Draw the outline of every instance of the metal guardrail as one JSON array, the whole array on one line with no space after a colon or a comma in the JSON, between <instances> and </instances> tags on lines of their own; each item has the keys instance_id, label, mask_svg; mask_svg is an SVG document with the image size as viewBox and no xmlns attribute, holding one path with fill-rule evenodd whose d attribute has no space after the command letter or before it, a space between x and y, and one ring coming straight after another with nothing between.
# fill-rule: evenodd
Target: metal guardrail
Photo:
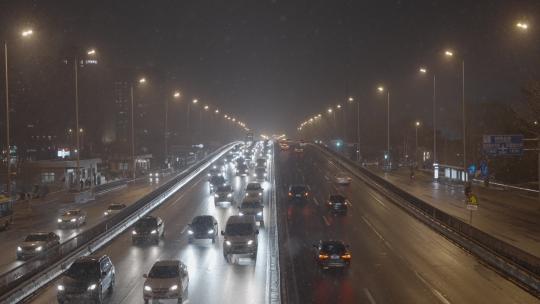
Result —
<instances>
[{"instance_id":1,"label":"metal guardrail","mask_svg":"<svg viewBox=\"0 0 540 304\"><path fill-rule=\"evenodd\" d=\"M266 304L281 304L281 298L280 276L279 253L279 246L277 220L277 197L276 195L277 191L275 177L275 150L272 146L272 161L269 174L272 181L272 188L270 196L269 209L269 223L267 223L266 228L268 231L268 247L266 283Z\"/></svg>"},{"instance_id":2,"label":"metal guardrail","mask_svg":"<svg viewBox=\"0 0 540 304\"><path fill-rule=\"evenodd\" d=\"M365 177L374 182L376 186L380 186L380 190L386 190L396 195L414 208L440 225L465 238L475 244L465 243L450 236L455 241L457 241L467 249L476 253L480 252L484 253L479 257L487 262L492 266L498 269L530 290L537 296L540 294L540 258L496 238L436 208L424 201L403 190L381 177L342 155L328 148L318 146L320 150L329 154L339 161L345 167L351 167L357 170ZM448 236L447 232L441 232Z\"/></svg>"},{"instance_id":3,"label":"metal guardrail","mask_svg":"<svg viewBox=\"0 0 540 304\"><path fill-rule=\"evenodd\" d=\"M221 148L206 157L200 162L191 166L154 191L146 195L111 218L98 224L67 240L39 257L32 258L23 264L10 271L0 275L0 303L15 303L27 297L67 269L76 258L90 254L104 245L133 224L141 217L150 212L210 165L238 143L234 142Z\"/></svg>"}]
</instances>

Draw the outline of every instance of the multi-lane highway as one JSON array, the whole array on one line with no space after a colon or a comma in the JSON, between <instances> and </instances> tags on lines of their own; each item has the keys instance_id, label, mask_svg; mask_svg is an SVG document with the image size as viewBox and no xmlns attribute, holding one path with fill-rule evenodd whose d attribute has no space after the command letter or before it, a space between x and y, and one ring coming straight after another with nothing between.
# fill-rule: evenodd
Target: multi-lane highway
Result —
<instances>
[{"instance_id":1,"label":"multi-lane highway","mask_svg":"<svg viewBox=\"0 0 540 304\"><path fill-rule=\"evenodd\" d=\"M104 212L110 203L122 203L129 205L133 203L142 197L170 179L174 174L169 174L159 179L141 178L129 183L126 187L113 191L108 192L85 204L79 204L62 201L48 202L45 198L45 202L38 200L32 201L26 210L17 210L17 212L24 213L24 217L20 215L13 223L8 230L0 233L0 241L2 245L3 253L0 257L0 273L3 273L24 263L24 261L16 261L16 249L18 245L29 233L38 232L54 232L60 236L61 242L93 226L104 219ZM68 229L59 229L57 220L62 210L66 210L70 208L79 208L87 212L87 223L78 228Z\"/></svg>"},{"instance_id":2,"label":"multi-lane highway","mask_svg":"<svg viewBox=\"0 0 540 304\"><path fill-rule=\"evenodd\" d=\"M192 303L264 303L267 286L267 254L268 236L265 227L260 227L258 256L256 262L250 259L237 259L235 264L228 264L222 254L223 236L214 244L209 241L195 241L191 244L188 243L187 226L195 216L207 214L215 217L219 224L219 230L223 229L229 216L237 214L237 206L244 196L244 190L249 178L234 176L233 166L229 166L227 176L235 191L234 196L236 203L227 208L214 206L213 197L210 193L206 174L201 174L185 186L183 190L172 196L151 214L161 217L165 223L165 235L158 245L133 245L131 239L131 231L126 231L95 254L106 254L110 256L116 268L116 285L113 293L105 299L109 303L143 303L142 293L144 280L143 276L158 259L179 259L187 265L190 279L187 302ZM28 302L32 303L55 303L58 280L53 282ZM264 205L267 207L273 190L270 182L264 182ZM273 167L270 162L268 166L270 181L273 179ZM269 223L268 213L264 221Z\"/></svg>"},{"instance_id":3,"label":"multi-lane highway","mask_svg":"<svg viewBox=\"0 0 540 304\"><path fill-rule=\"evenodd\" d=\"M338 186L332 181L335 174L342 171L337 164L310 146L301 158L290 152L281 152L276 158L276 177L278 196L278 224L280 228L280 249L282 264L282 283L289 303L455 303L539 303L537 299L481 263L477 259L418 221L355 177L349 186ZM312 244L321 239L338 239L349 243L352 253L351 267L346 271L320 271L313 260ZM326 198L332 193L340 193L349 198L353 205L346 216L332 216L325 207ZM311 198L303 204L289 202L287 196L287 186L296 183L305 183L311 187Z\"/></svg>"}]
</instances>

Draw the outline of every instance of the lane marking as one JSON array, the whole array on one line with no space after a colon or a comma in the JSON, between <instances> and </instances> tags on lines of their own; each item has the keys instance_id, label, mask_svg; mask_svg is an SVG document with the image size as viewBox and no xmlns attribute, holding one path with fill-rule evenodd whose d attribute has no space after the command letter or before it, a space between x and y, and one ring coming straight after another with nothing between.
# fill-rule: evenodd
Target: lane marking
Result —
<instances>
[{"instance_id":1,"label":"lane marking","mask_svg":"<svg viewBox=\"0 0 540 304\"><path fill-rule=\"evenodd\" d=\"M384 207L386 208L387 207L386 204L385 204L378 198L370 192L368 190L368 194L374 199L375 199L376 202L380 204Z\"/></svg>"},{"instance_id":2,"label":"lane marking","mask_svg":"<svg viewBox=\"0 0 540 304\"><path fill-rule=\"evenodd\" d=\"M371 304L376 304L376 302L373 297L368 288L364 288L364 292L366 296Z\"/></svg>"},{"instance_id":3,"label":"lane marking","mask_svg":"<svg viewBox=\"0 0 540 304\"><path fill-rule=\"evenodd\" d=\"M424 283L439 300L440 301L445 304L451 304L451 302L446 298L445 298L443 294L436 289L431 286L417 271L414 271L416 276L420 279L422 283Z\"/></svg>"},{"instance_id":4,"label":"lane marking","mask_svg":"<svg viewBox=\"0 0 540 304\"><path fill-rule=\"evenodd\" d=\"M316 205L319 206L320 204L316 197L313 197L313 200Z\"/></svg>"},{"instance_id":5,"label":"lane marking","mask_svg":"<svg viewBox=\"0 0 540 304\"><path fill-rule=\"evenodd\" d=\"M324 216L322 217L324 221L327 226L330 226L330 221L326 218L328 217Z\"/></svg>"},{"instance_id":6,"label":"lane marking","mask_svg":"<svg viewBox=\"0 0 540 304\"><path fill-rule=\"evenodd\" d=\"M330 180L328 176L326 175L324 175L324 177L328 182Z\"/></svg>"},{"instance_id":7,"label":"lane marking","mask_svg":"<svg viewBox=\"0 0 540 304\"><path fill-rule=\"evenodd\" d=\"M389 249L393 250L393 248L390 244L376 229L363 215L362 218L363 220L370 228L385 244Z\"/></svg>"}]
</instances>

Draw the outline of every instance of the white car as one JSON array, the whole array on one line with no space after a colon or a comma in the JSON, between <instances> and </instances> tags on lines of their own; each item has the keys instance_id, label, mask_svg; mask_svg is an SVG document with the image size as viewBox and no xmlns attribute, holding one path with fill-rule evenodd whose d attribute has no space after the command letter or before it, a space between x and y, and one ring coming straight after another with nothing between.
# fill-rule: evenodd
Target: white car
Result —
<instances>
[{"instance_id":1,"label":"white car","mask_svg":"<svg viewBox=\"0 0 540 304\"><path fill-rule=\"evenodd\" d=\"M187 295L189 282L189 277L186 265L178 260L163 260L155 263L152 267L148 275L143 275L146 280L143 286L143 298L145 304L155 299L159 301L160 300L172 299L177 301L177 303L182 303Z\"/></svg>"},{"instance_id":2,"label":"white car","mask_svg":"<svg viewBox=\"0 0 540 304\"><path fill-rule=\"evenodd\" d=\"M86 223L86 219L87 217L86 212L80 209L72 209L65 211L57 220L57 221L59 228L76 227L78 227Z\"/></svg>"},{"instance_id":3,"label":"white car","mask_svg":"<svg viewBox=\"0 0 540 304\"><path fill-rule=\"evenodd\" d=\"M122 211L126 206L125 204L118 203L114 203L110 205L109 205L108 209L104 212L104 216L110 216L118 213Z\"/></svg>"},{"instance_id":4,"label":"white car","mask_svg":"<svg viewBox=\"0 0 540 304\"><path fill-rule=\"evenodd\" d=\"M347 174L343 172L341 172L337 174L334 179L336 184L346 185L350 184L352 182L352 178Z\"/></svg>"}]
</instances>

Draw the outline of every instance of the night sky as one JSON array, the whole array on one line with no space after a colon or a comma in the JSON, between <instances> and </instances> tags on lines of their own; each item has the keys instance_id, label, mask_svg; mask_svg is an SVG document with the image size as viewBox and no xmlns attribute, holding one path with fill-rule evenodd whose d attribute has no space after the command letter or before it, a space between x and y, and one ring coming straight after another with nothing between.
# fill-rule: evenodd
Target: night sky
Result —
<instances>
[{"instance_id":1,"label":"night sky","mask_svg":"<svg viewBox=\"0 0 540 304\"><path fill-rule=\"evenodd\" d=\"M321 112L330 105L344 102L350 94L362 102L365 129L379 130L384 113L384 104L376 93L377 84L383 84L391 89L395 120L421 119L430 121L430 80L419 78L418 67L424 65L438 76L440 108L447 116L440 124L450 130L460 130L456 121L459 110L459 59L466 59L467 102L490 101L513 103L521 98L520 89L527 80L536 77L540 61L539 1L299 1L2 1L0 7L1 37L8 37L26 25L32 26L39 38L34 44L37 49L16 51L15 63L28 74L19 77L21 82L34 87L52 82L45 69L46 63L72 45L98 48L101 68L107 71L134 70L132 74L151 73L159 80L161 94L168 94L175 88L181 88L184 94L221 107L240 117L258 132L292 132L305 117ZM527 20L532 28L527 34L516 32L514 25L517 20ZM453 48L457 56L452 63L444 59L441 52L448 47ZM31 72L33 67L24 64L21 54L33 58L40 70ZM99 90L109 89L106 82L101 82Z\"/></svg>"}]
</instances>

